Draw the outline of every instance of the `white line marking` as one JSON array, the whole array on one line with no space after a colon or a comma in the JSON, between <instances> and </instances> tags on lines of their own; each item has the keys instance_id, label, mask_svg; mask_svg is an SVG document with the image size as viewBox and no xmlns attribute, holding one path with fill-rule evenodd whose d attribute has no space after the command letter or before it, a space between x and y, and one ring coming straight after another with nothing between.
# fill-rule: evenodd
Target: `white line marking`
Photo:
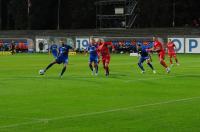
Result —
<instances>
[{"instance_id":1,"label":"white line marking","mask_svg":"<svg viewBox=\"0 0 200 132\"><path fill-rule=\"evenodd\" d=\"M39 121L44 120L48 120L46 119L42 119L36 118L22 117L8 116L0 116L0 118L9 119L18 119L31 120L35 120Z\"/></svg>"},{"instance_id":2,"label":"white line marking","mask_svg":"<svg viewBox=\"0 0 200 132\"><path fill-rule=\"evenodd\" d=\"M74 118L88 116L97 115L101 114L114 112L121 111L125 111L131 109L137 109L151 106L155 106L159 105L175 103L179 102L183 102L190 101L196 99L200 99L200 95L199 97L195 97L187 98L180 99L167 101L155 103L145 104L136 106L132 106L123 108L119 108L115 109L102 111L96 112L87 113L79 114L70 116L54 117L56 118L47 119L43 119L36 121L25 122L16 124L8 125L4 126L0 126L0 129L11 128L27 125L31 125L41 123L48 123L49 121L62 120L60 119Z\"/></svg>"}]
</instances>

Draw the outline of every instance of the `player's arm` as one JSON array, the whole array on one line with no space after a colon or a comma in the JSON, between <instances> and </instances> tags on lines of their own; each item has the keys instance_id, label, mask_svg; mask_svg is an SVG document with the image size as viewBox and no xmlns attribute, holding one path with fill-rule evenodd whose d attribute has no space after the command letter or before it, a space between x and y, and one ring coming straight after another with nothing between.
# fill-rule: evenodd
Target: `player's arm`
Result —
<instances>
[{"instance_id":1,"label":"player's arm","mask_svg":"<svg viewBox=\"0 0 200 132\"><path fill-rule=\"evenodd\" d=\"M140 50L137 48L136 47L137 52L137 56L139 59L140 55Z\"/></svg>"},{"instance_id":2,"label":"player's arm","mask_svg":"<svg viewBox=\"0 0 200 132\"><path fill-rule=\"evenodd\" d=\"M152 50L153 52L157 52L161 50L161 46L157 47L158 48L153 47Z\"/></svg>"},{"instance_id":3,"label":"player's arm","mask_svg":"<svg viewBox=\"0 0 200 132\"><path fill-rule=\"evenodd\" d=\"M111 43L113 42L105 42L105 44L108 44L106 45L111 46L113 53L115 50L115 48L113 44Z\"/></svg>"},{"instance_id":4,"label":"player's arm","mask_svg":"<svg viewBox=\"0 0 200 132\"><path fill-rule=\"evenodd\" d=\"M86 57L89 52L89 47L88 47L84 49L84 54Z\"/></svg>"},{"instance_id":5,"label":"player's arm","mask_svg":"<svg viewBox=\"0 0 200 132\"><path fill-rule=\"evenodd\" d=\"M173 42L173 45L176 52L177 48L175 44Z\"/></svg>"},{"instance_id":6,"label":"player's arm","mask_svg":"<svg viewBox=\"0 0 200 132\"><path fill-rule=\"evenodd\" d=\"M70 52L74 51L74 49L71 45L67 45Z\"/></svg>"},{"instance_id":7,"label":"player's arm","mask_svg":"<svg viewBox=\"0 0 200 132\"><path fill-rule=\"evenodd\" d=\"M49 46L48 49L48 53L50 56L51 50L51 46Z\"/></svg>"},{"instance_id":8,"label":"player's arm","mask_svg":"<svg viewBox=\"0 0 200 132\"><path fill-rule=\"evenodd\" d=\"M152 62L152 57L150 53L148 51L148 55L151 62Z\"/></svg>"}]
</instances>

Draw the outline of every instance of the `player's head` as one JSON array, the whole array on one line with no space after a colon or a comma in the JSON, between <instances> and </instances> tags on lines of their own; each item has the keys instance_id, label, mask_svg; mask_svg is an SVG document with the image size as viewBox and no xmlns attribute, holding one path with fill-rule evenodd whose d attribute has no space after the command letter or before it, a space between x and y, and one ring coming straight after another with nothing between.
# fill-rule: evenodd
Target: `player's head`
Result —
<instances>
[{"instance_id":1,"label":"player's head","mask_svg":"<svg viewBox=\"0 0 200 132\"><path fill-rule=\"evenodd\" d=\"M95 39L93 37L91 40L91 45L95 45Z\"/></svg>"},{"instance_id":2,"label":"player's head","mask_svg":"<svg viewBox=\"0 0 200 132\"><path fill-rule=\"evenodd\" d=\"M137 49L140 49L141 48L141 44L137 44Z\"/></svg>"},{"instance_id":3,"label":"player's head","mask_svg":"<svg viewBox=\"0 0 200 132\"><path fill-rule=\"evenodd\" d=\"M168 41L171 42L173 40L169 39Z\"/></svg>"},{"instance_id":4,"label":"player's head","mask_svg":"<svg viewBox=\"0 0 200 132\"><path fill-rule=\"evenodd\" d=\"M101 38L98 39L98 44L100 45L104 43L104 40Z\"/></svg>"},{"instance_id":5,"label":"player's head","mask_svg":"<svg viewBox=\"0 0 200 132\"><path fill-rule=\"evenodd\" d=\"M64 41L60 41L61 45L64 46L64 44L65 46Z\"/></svg>"},{"instance_id":6,"label":"player's head","mask_svg":"<svg viewBox=\"0 0 200 132\"><path fill-rule=\"evenodd\" d=\"M157 41L158 39L158 38L154 36L153 39L153 41Z\"/></svg>"}]
</instances>

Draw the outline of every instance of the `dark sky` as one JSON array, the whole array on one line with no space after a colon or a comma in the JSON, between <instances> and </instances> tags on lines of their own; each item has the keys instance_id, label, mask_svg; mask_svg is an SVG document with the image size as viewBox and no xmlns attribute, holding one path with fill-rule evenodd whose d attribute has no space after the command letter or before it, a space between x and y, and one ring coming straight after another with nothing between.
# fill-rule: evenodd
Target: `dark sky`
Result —
<instances>
[{"instance_id":1,"label":"dark sky","mask_svg":"<svg viewBox=\"0 0 200 132\"><path fill-rule=\"evenodd\" d=\"M27 9L27 0L1 0L0 4L1 8L0 7L1 20L0 25L1 29L26 29L30 26L30 29L57 29L57 18L58 0L31 0L30 14L28 20ZM177 27L181 27L187 25L192 25L192 20L200 18L200 4L199 0L138 0L137 13L138 15L134 24L135 27L171 27L173 19L173 1L176 1L176 14L175 21ZM60 29L81 29L96 28L96 13L95 0L61 0L60 9Z\"/></svg>"}]
</instances>

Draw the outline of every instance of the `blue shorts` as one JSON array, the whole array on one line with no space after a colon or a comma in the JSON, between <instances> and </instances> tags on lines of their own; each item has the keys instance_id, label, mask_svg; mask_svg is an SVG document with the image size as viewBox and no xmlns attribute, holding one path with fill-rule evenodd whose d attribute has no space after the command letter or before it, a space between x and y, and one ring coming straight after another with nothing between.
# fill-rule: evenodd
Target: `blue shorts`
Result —
<instances>
[{"instance_id":1,"label":"blue shorts","mask_svg":"<svg viewBox=\"0 0 200 132\"><path fill-rule=\"evenodd\" d=\"M56 62L59 64L63 63L64 64L68 64L68 58L60 56L58 58L57 56Z\"/></svg>"},{"instance_id":2,"label":"blue shorts","mask_svg":"<svg viewBox=\"0 0 200 132\"><path fill-rule=\"evenodd\" d=\"M139 62L139 63L143 63L146 59L147 60L151 58L149 56L143 57L141 55Z\"/></svg>"},{"instance_id":3,"label":"blue shorts","mask_svg":"<svg viewBox=\"0 0 200 132\"><path fill-rule=\"evenodd\" d=\"M94 56L96 57L90 57L89 60L90 63L95 62L93 63L98 63L98 56Z\"/></svg>"}]
</instances>

